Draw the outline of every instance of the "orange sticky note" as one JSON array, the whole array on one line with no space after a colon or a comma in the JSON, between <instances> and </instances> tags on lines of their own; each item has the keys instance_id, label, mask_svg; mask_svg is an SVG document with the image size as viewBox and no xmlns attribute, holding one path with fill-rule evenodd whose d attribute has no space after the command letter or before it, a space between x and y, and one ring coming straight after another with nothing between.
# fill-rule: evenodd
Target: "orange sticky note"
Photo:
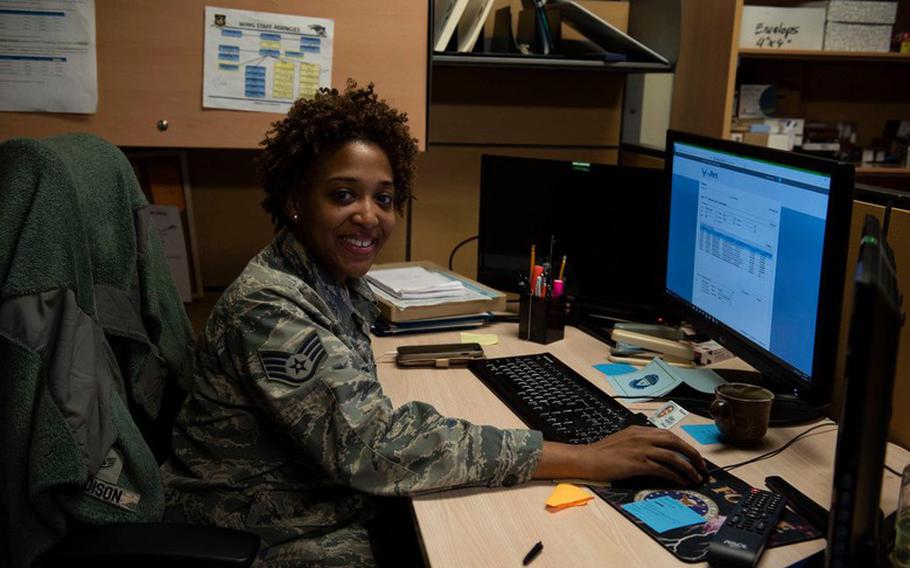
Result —
<instances>
[{"instance_id":1,"label":"orange sticky note","mask_svg":"<svg viewBox=\"0 0 910 568\"><path fill-rule=\"evenodd\" d=\"M560 510L570 507L584 505L594 497L583 489L574 485L566 483L559 483L546 501L547 508L553 511Z\"/></svg>"}]
</instances>

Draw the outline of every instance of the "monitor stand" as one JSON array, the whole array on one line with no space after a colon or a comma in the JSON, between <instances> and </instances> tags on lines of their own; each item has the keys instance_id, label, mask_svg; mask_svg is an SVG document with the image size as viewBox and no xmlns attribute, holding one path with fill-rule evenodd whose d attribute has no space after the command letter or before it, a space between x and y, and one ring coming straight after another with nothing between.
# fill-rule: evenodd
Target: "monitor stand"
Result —
<instances>
[{"instance_id":1,"label":"monitor stand","mask_svg":"<svg viewBox=\"0 0 910 568\"><path fill-rule=\"evenodd\" d=\"M782 426L799 424L814 421L824 416L823 411L826 407L812 407L796 397L792 393L780 392L776 384L772 387L767 380L766 382L759 371L735 369L712 369L728 382L739 382L758 385L772 391L775 397L769 422L769 426Z\"/></svg>"}]
</instances>

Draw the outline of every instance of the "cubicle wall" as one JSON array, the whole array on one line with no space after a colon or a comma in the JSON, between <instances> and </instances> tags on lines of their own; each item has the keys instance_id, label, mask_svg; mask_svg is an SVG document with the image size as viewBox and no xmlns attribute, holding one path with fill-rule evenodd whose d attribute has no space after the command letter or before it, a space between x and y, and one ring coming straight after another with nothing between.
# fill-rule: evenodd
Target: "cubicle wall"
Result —
<instances>
[{"instance_id":1,"label":"cubicle wall","mask_svg":"<svg viewBox=\"0 0 910 568\"><path fill-rule=\"evenodd\" d=\"M860 201L855 201L852 216L850 241L847 259L847 271L836 374L839 379L836 383L832 407L832 416L839 417L843 402L844 384L842 378L844 374L850 314L852 310L854 268L858 259L861 230L866 215L873 215L883 221L884 206ZM906 448L910 448L910 414L906 411L910 403L910 330L905 322L900 338L895 378L895 386L892 398L892 413L890 429L890 440ZM894 253L897 270L898 286L906 298L910 298L910 210L902 209L892 209L889 230L887 237ZM906 299L903 306L904 311L909 310Z\"/></svg>"},{"instance_id":2,"label":"cubicle wall","mask_svg":"<svg viewBox=\"0 0 910 568\"><path fill-rule=\"evenodd\" d=\"M309 0L303 3L289 0L220 0L214 4L200 0L96 0L97 53L99 98L97 114L86 115L55 113L0 113L0 140L13 136L41 137L69 131L93 132L118 145L193 148L256 148L271 123L282 116L278 114L202 109L204 9L209 6L333 19L334 27L332 85L341 88L350 76L362 83L375 82L379 92L395 106L408 113L414 134L425 148L428 64L428 4L411 0L387 0L379 3L368 0ZM156 125L162 118L170 123L167 131L160 131Z\"/></svg>"},{"instance_id":3,"label":"cubicle wall","mask_svg":"<svg viewBox=\"0 0 910 568\"><path fill-rule=\"evenodd\" d=\"M186 149L203 284L210 289L226 286L273 235L270 221L259 205L263 194L253 161L259 144L274 121L282 118L282 114L202 109L204 9L210 6L333 19L334 25L332 86L343 88L349 76L362 84L374 82L380 96L408 115L411 130L423 150L426 146L429 63L428 40L428 3L410 0L368 1L223 0L213 4L195 0L96 0L97 55L99 100L97 113L88 115L56 113L24 113L0 112L0 141L15 136L43 137L66 132L85 131L96 134L128 150ZM403 229L386 246L380 261L403 260L405 253ZM169 121L165 132L156 128L159 119Z\"/></svg>"}]
</instances>

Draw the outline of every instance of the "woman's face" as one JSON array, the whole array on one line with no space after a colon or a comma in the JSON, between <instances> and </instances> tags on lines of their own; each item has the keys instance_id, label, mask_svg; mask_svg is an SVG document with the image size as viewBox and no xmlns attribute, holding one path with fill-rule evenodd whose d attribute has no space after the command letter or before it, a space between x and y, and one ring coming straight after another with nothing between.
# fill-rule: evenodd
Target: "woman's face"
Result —
<instances>
[{"instance_id":1,"label":"woman's face","mask_svg":"<svg viewBox=\"0 0 910 568\"><path fill-rule=\"evenodd\" d=\"M391 164L383 150L373 143L360 141L347 142L320 160L306 182L297 191L296 201L291 204L289 213L298 213L300 218L293 225L293 232L309 251L335 278L340 285L347 278L362 277L369 269L394 228L396 221L394 202L395 191Z\"/></svg>"}]
</instances>

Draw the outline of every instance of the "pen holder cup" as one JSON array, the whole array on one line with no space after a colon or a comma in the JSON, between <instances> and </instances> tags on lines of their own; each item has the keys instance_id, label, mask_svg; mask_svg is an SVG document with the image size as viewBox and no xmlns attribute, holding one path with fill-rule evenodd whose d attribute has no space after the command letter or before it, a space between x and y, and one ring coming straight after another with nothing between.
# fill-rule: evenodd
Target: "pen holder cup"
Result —
<instances>
[{"instance_id":1,"label":"pen holder cup","mask_svg":"<svg viewBox=\"0 0 910 568\"><path fill-rule=\"evenodd\" d=\"M563 339L566 317L566 298L564 294L558 297L536 297L524 294L520 296L519 319L519 338L543 344L548 344Z\"/></svg>"}]
</instances>

